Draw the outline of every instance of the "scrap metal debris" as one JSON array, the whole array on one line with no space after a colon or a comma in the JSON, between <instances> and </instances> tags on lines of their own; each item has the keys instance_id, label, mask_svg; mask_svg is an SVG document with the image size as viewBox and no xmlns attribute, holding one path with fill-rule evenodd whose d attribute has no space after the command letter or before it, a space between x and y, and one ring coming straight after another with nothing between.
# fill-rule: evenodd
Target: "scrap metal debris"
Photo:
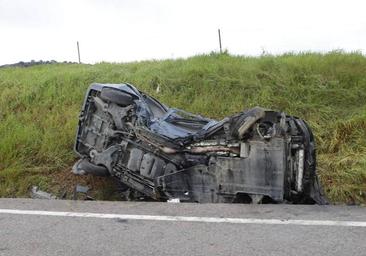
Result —
<instances>
[{"instance_id":1,"label":"scrap metal debris","mask_svg":"<svg viewBox=\"0 0 366 256\"><path fill-rule=\"evenodd\" d=\"M56 199L58 198L50 193L40 190L37 186L33 186L31 189L31 198L36 199L47 199L49 200Z\"/></svg>"},{"instance_id":2,"label":"scrap metal debris","mask_svg":"<svg viewBox=\"0 0 366 256\"><path fill-rule=\"evenodd\" d=\"M167 202L168 203L180 203L180 199L178 198L170 198L172 199L168 199Z\"/></svg>"},{"instance_id":3,"label":"scrap metal debris","mask_svg":"<svg viewBox=\"0 0 366 256\"><path fill-rule=\"evenodd\" d=\"M83 196L83 200L94 200L94 198L88 195L88 193L90 189L88 186L83 186L79 184L78 183L75 187L73 195L73 199L76 200L80 199L79 198L79 195L82 194Z\"/></svg>"}]
</instances>

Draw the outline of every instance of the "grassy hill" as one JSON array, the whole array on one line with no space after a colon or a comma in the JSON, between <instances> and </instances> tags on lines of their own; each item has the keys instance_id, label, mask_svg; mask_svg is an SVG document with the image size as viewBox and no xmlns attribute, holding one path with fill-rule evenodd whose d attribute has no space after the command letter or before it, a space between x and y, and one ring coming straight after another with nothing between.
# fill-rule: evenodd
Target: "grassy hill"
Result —
<instances>
[{"instance_id":1,"label":"grassy hill","mask_svg":"<svg viewBox=\"0 0 366 256\"><path fill-rule=\"evenodd\" d=\"M358 53L331 52L327 54L306 53L297 55L289 54L278 56L240 57L214 54L198 56L187 59L139 62L122 64L103 63L94 65L62 64L42 65L26 68L0 68L0 196L7 197L26 196L31 185L37 185L44 189L54 190L56 185L60 188L72 178L64 178L60 173L68 173L75 159L72 149L78 115L86 89L91 82L110 83L130 82L146 92L151 94L168 105L217 119L257 105L282 111L307 119L315 134L318 148L318 172L326 193L333 202L366 203L366 58ZM109 183L93 180L92 182L103 182L98 188L108 187ZM102 192L100 198L108 198L108 194ZM160 84L160 92L156 94L156 88Z\"/></svg>"}]
</instances>

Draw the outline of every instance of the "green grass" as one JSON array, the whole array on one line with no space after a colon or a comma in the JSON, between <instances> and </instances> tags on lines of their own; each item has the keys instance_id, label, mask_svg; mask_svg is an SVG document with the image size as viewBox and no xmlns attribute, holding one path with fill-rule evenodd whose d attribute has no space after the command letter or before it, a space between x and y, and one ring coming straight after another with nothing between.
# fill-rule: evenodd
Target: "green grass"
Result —
<instances>
[{"instance_id":1,"label":"green grass","mask_svg":"<svg viewBox=\"0 0 366 256\"><path fill-rule=\"evenodd\" d=\"M76 159L72 149L77 119L86 89L91 82L110 83L130 82L142 90L154 96L166 104L192 112L219 119L257 105L282 111L307 119L316 136L318 153L318 171L326 193L333 202L366 203L366 58L358 53L345 53L337 51L325 54L309 53L274 56L248 57L213 54L198 56L186 59L138 62L122 64L101 63L94 65L61 64L36 66L29 68L8 68L0 69L0 197L26 196L30 185L37 185L45 189L50 189L50 177L52 173L69 168ZM161 89L159 94L155 89L159 84Z\"/></svg>"}]
</instances>

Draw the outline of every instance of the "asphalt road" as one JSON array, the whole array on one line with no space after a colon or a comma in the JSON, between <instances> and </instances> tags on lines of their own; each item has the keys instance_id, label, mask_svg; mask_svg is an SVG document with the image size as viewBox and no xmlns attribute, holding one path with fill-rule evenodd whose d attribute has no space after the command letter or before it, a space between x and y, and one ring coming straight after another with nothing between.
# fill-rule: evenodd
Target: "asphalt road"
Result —
<instances>
[{"instance_id":1,"label":"asphalt road","mask_svg":"<svg viewBox=\"0 0 366 256\"><path fill-rule=\"evenodd\" d=\"M19 199L0 199L0 255L201 255L352 255L366 255L366 208L360 207L326 206L264 205L194 204L150 203L142 202L103 202Z\"/></svg>"}]
</instances>

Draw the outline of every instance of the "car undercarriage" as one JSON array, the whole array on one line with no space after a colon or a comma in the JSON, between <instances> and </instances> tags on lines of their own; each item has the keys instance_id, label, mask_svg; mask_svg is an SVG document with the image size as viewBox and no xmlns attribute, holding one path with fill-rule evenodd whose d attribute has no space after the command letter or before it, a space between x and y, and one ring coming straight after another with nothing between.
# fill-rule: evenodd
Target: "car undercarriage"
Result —
<instances>
[{"instance_id":1,"label":"car undercarriage","mask_svg":"<svg viewBox=\"0 0 366 256\"><path fill-rule=\"evenodd\" d=\"M143 197L161 201L175 199L182 202L217 203L310 203L325 204L326 200L322 192L316 172L316 161L314 137L307 123L303 120L283 113L256 107L228 117L218 121L189 113L178 109L168 107L129 84L92 84L87 91L79 120L75 145L75 151L81 159L73 167L73 173L116 177L135 194Z\"/></svg>"}]
</instances>

